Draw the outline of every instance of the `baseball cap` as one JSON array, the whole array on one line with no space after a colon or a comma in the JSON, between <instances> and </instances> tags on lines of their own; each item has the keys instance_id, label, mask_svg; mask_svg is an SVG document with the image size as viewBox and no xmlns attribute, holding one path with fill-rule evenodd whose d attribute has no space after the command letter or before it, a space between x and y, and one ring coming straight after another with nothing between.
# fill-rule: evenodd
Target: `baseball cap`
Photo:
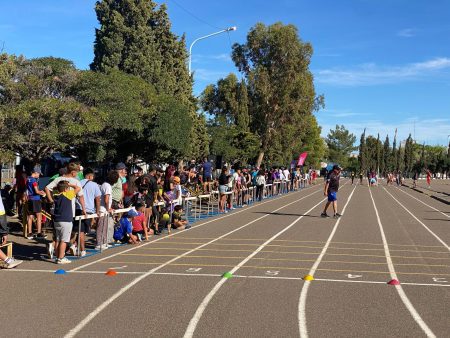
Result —
<instances>
[{"instance_id":1,"label":"baseball cap","mask_svg":"<svg viewBox=\"0 0 450 338\"><path fill-rule=\"evenodd\" d=\"M121 170L126 169L126 165L122 162L118 162L120 163L117 163L115 169L117 170Z\"/></svg>"},{"instance_id":2,"label":"baseball cap","mask_svg":"<svg viewBox=\"0 0 450 338\"><path fill-rule=\"evenodd\" d=\"M173 181L175 184L179 184L180 182L180 178L176 176L174 176L173 179Z\"/></svg>"},{"instance_id":3,"label":"baseball cap","mask_svg":"<svg viewBox=\"0 0 450 338\"><path fill-rule=\"evenodd\" d=\"M135 209L133 208L129 210L127 214L128 217L135 217L139 215Z\"/></svg>"}]
</instances>

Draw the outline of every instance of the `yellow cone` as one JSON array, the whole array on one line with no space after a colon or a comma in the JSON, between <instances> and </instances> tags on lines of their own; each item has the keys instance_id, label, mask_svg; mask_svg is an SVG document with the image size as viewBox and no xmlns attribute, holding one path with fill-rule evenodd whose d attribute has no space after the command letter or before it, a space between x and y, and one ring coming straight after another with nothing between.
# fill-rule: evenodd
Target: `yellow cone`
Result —
<instances>
[{"instance_id":1,"label":"yellow cone","mask_svg":"<svg viewBox=\"0 0 450 338\"><path fill-rule=\"evenodd\" d=\"M303 278L303 280L307 281L311 281L315 279L314 278L312 275L305 275Z\"/></svg>"}]
</instances>

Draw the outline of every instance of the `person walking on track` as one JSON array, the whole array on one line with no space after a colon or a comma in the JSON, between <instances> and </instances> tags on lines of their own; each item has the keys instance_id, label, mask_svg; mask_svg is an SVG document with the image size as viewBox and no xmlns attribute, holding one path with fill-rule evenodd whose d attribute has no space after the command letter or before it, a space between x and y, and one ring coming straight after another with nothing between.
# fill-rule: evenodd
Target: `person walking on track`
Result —
<instances>
[{"instance_id":1,"label":"person walking on track","mask_svg":"<svg viewBox=\"0 0 450 338\"><path fill-rule=\"evenodd\" d=\"M337 193L339 188L339 184L341 168L339 165L334 165L332 171L329 175L326 182L324 190L324 195L328 197L325 207L320 217L328 217L327 210L330 204L333 204L334 218L338 218L342 215L337 212Z\"/></svg>"}]
</instances>

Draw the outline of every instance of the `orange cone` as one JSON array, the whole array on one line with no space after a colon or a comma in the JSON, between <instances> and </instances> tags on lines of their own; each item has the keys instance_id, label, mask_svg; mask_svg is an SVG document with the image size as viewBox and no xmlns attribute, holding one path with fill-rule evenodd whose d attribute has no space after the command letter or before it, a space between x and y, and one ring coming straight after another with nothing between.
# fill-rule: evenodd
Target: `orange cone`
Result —
<instances>
[{"instance_id":1,"label":"orange cone","mask_svg":"<svg viewBox=\"0 0 450 338\"><path fill-rule=\"evenodd\" d=\"M111 269L109 269L105 274L105 275L110 276L116 276L117 274L117 272L115 270Z\"/></svg>"}]
</instances>

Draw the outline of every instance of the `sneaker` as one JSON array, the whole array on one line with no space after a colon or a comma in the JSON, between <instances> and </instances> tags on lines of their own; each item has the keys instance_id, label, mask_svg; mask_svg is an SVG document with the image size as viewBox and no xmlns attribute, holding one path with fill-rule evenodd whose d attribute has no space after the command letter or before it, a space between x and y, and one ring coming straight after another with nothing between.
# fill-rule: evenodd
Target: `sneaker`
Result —
<instances>
[{"instance_id":1,"label":"sneaker","mask_svg":"<svg viewBox=\"0 0 450 338\"><path fill-rule=\"evenodd\" d=\"M104 250L111 248L112 247L108 244L103 244L102 247L103 251Z\"/></svg>"},{"instance_id":2,"label":"sneaker","mask_svg":"<svg viewBox=\"0 0 450 338\"><path fill-rule=\"evenodd\" d=\"M337 213L336 214L335 213L333 217L335 218L338 218L342 216L341 214Z\"/></svg>"},{"instance_id":3,"label":"sneaker","mask_svg":"<svg viewBox=\"0 0 450 338\"><path fill-rule=\"evenodd\" d=\"M11 269L19 265L24 262L22 260L18 260L13 258L11 258L6 262L5 263L7 269Z\"/></svg>"},{"instance_id":4,"label":"sneaker","mask_svg":"<svg viewBox=\"0 0 450 338\"><path fill-rule=\"evenodd\" d=\"M47 253L49 258L52 259L53 259L54 251L54 247L53 243L48 243L47 246Z\"/></svg>"},{"instance_id":5,"label":"sneaker","mask_svg":"<svg viewBox=\"0 0 450 338\"><path fill-rule=\"evenodd\" d=\"M34 239L36 235L34 235L31 233L29 234L25 237L29 240L30 240Z\"/></svg>"},{"instance_id":6,"label":"sneaker","mask_svg":"<svg viewBox=\"0 0 450 338\"><path fill-rule=\"evenodd\" d=\"M154 233L154 235L161 235L161 232L159 230L155 230Z\"/></svg>"},{"instance_id":7,"label":"sneaker","mask_svg":"<svg viewBox=\"0 0 450 338\"><path fill-rule=\"evenodd\" d=\"M69 251L72 256L75 256L77 253L77 248L73 243L70 247Z\"/></svg>"},{"instance_id":8,"label":"sneaker","mask_svg":"<svg viewBox=\"0 0 450 338\"><path fill-rule=\"evenodd\" d=\"M96 245L95 248L95 250L100 250L101 248L101 246L100 245Z\"/></svg>"},{"instance_id":9,"label":"sneaker","mask_svg":"<svg viewBox=\"0 0 450 338\"><path fill-rule=\"evenodd\" d=\"M45 234L41 232L42 233L38 233L35 237L37 239L45 239L47 238L47 234L46 236Z\"/></svg>"},{"instance_id":10,"label":"sneaker","mask_svg":"<svg viewBox=\"0 0 450 338\"><path fill-rule=\"evenodd\" d=\"M322 214L321 212L321 217L326 218L330 217L328 214L323 212Z\"/></svg>"},{"instance_id":11,"label":"sneaker","mask_svg":"<svg viewBox=\"0 0 450 338\"><path fill-rule=\"evenodd\" d=\"M86 256L86 252L84 249L82 252L81 250L80 257L82 257Z\"/></svg>"},{"instance_id":12,"label":"sneaker","mask_svg":"<svg viewBox=\"0 0 450 338\"><path fill-rule=\"evenodd\" d=\"M189 229L193 226L190 225L185 225L185 229Z\"/></svg>"},{"instance_id":13,"label":"sneaker","mask_svg":"<svg viewBox=\"0 0 450 338\"><path fill-rule=\"evenodd\" d=\"M71 263L71 261L65 257L61 258L63 259L57 259L57 264L67 264Z\"/></svg>"}]
</instances>

